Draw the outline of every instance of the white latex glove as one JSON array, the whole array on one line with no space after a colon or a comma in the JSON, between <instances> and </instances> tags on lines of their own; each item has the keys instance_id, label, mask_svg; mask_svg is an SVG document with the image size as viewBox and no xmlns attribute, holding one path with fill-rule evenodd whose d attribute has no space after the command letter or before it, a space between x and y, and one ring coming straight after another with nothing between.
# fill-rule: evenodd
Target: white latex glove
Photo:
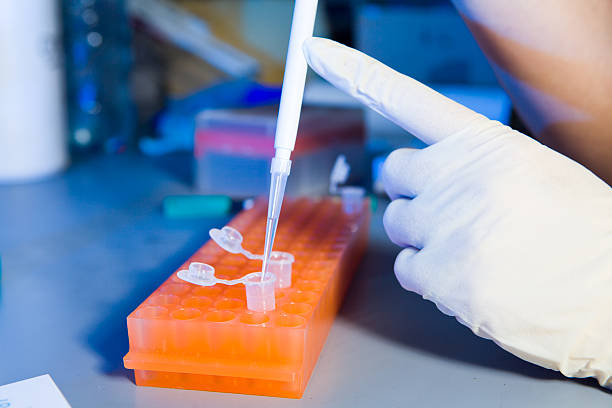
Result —
<instances>
[{"instance_id":1,"label":"white latex glove","mask_svg":"<svg viewBox=\"0 0 612 408\"><path fill-rule=\"evenodd\" d=\"M385 229L393 242L405 248L395 260L395 273L402 286L434 302L441 311L454 317L479 336L491 339L501 347L527 361L576 377L595 376L603 386L612 384L612 189L581 165L510 128L476 113L359 52L329 40L314 38L304 44L305 55L311 67L324 78L430 145L422 150L399 149L390 155L383 169L383 182L392 201L384 215Z\"/></svg>"}]
</instances>

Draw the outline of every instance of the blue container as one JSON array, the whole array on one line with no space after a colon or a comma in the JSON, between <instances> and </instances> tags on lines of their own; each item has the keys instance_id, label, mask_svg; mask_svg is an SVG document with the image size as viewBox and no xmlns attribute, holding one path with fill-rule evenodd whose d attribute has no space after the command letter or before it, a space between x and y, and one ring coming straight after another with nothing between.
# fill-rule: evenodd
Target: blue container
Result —
<instances>
[{"instance_id":1,"label":"blue container","mask_svg":"<svg viewBox=\"0 0 612 408\"><path fill-rule=\"evenodd\" d=\"M119 151L133 140L135 121L135 110L129 93L129 77L132 60L131 45L131 33L125 0L63 0L64 47L66 52L67 98L70 144L73 152L94 150Z\"/></svg>"}]
</instances>

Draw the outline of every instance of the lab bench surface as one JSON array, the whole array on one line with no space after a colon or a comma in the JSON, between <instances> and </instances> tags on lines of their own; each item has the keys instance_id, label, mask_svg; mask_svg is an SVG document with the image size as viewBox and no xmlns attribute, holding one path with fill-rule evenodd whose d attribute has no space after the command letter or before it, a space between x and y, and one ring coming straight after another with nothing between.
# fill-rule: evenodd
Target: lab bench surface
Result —
<instances>
[{"instance_id":1,"label":"lab bench surface","mask_svg":"<svg viewBox=\"0 0 612 408\"><path fill-rule=\"evenodd\" d=\"M0 288L0 385L49 372L73 407L337 407L448 407L544 407L607 406L612 405L612 394L596 385L593 380L569 380L555 372L531 365L503 351L491 342L477 337L455 320L438 312L434 305L402 289L393 276L393 262L398 250L385 236L382 226L382 208L373 215L369 248L331 330L304 395L301 400L134 386L132 371L124 369L122 359L128 349L126 316L207 239L208 228L222 226L229 218L201 220L171 220L164 218L159 207L165 195L192 193L187 175L179 173L189 156L153 160L132 154L94 158L74 165L65 173L43 181L22 186L0 186L0 254L2 261Z\"/></svg>"}]
</instances>

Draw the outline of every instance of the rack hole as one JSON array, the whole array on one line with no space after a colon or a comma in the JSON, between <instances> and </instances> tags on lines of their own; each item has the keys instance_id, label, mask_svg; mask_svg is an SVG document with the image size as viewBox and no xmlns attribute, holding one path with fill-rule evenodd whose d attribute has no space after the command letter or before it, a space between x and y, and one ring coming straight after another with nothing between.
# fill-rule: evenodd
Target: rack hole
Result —
<instances>
[{"instance_id":1,"label":"rack hole","mask_svg":"<svg viewBox=\"0 0 612 408\"><path fill-rule=\"evenodd\" d=\"M301 326L305 324L305 319L302 317L297 315L291 314L287 315L282 315L278 317L276 321L277 325L284 327L297 327Z\"/></svg>"},{"instance_id":2,"label":"rack hole","mask_svg":"<svg viewBox=\"0 0 612 408\"><path fill-rule=\"evenodd\" d=\"M227 298L229 299L222 299L216 302L215 307L222 310L235 309L244 308L245 304L245 302L241 300L237 299L231 299Z\"/></svg>"},{"instance_id":3,"label":"rack hole","mask_svg":"<svg viewBox=\"0 0 612 408\"><path fill-rule=\"evenodd\" d=\"M190 320L195 319L201 316L201 312L197 309L191 308L185 308L181 309L178 309L171 313L171 316L176 319L183 320Z\"/></svg>"},{"instance_id":4,"label":"rack hole","mask_svg":"<svg viewBox=\"0 0 612 408\"><path fill-rule=\"evenodd\" d=\"M184 300L182 303L184 306L194 308L192 307L203 308L209 307L212 303L212 300L210 298L202 296L193 296Z\"/></svg>"},{"instance_id":5,"label":"rack hole","mask_svg":"<svg viewBox=\"0 0 612 408\"><path fill-rule=\"evenodd\" d=\"M308 304L304 303L289 303L284 305L283 305L281 309L285 312L289 314L302 315L302 316L306 315L311 312L312 308L312 306Z\"/></svg>"},{"instance_id":6,"label":"rack hole","mask_svg":"<svg viewBox=\"0 0 612 408\"><path fill-rule=\"evenodd\" d=\"M265 314L263 313L249 312L248 312L241 315L240 320L243 323L252 325L256 325L265 323L269 321L269 317Z\"/></svg>"},{"instance_id":7,"label":"rack hole","mask_svg":"<svg viewBox=\"0 0 612 408\"><path fill-rule=\"evenodd\" d=\"M206 316L206 320L213 322L226 322L231 320L234 319L235 315L234 313L226 310L219 310L217 311L209 312Z\"/></svg>"}]
</instances>

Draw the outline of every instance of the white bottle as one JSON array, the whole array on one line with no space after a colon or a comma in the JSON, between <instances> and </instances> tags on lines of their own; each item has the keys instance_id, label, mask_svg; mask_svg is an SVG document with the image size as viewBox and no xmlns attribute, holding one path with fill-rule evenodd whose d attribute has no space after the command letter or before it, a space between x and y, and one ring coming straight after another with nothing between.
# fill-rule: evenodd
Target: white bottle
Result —
<instances>
[{"instance_id":1,"label":"white bottle","mask_svg":"<svg viewBox=\"0 0 612 408\"><path fill-rule=\"evenodd\" d=\"M0 2L0 183L11 183L39 179L59 171L65 167L68 161L62 62L59 0L9 0Z\"/></svg>"}]
</instances>

